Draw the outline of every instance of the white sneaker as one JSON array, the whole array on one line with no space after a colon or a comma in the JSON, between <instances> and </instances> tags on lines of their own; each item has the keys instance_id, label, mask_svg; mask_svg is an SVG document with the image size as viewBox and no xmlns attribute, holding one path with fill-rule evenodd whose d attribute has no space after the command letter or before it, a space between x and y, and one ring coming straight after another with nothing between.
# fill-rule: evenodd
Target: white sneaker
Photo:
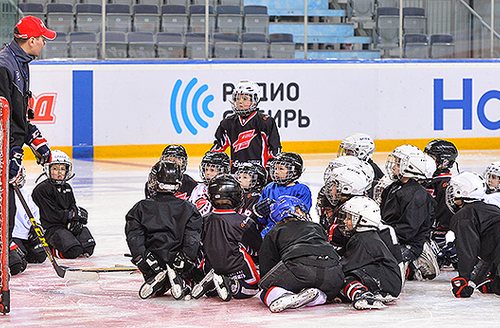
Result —
<instances>
[{"instance_id":1,"label":"white sneaker","mask_svg":"<svg viewBox=\"0 0 500 328\"><path fill-rule=\"evenodd\" d=\"M231 283L230 279L225 276L214 273L213 276L213 280L218 296L224 301L228 301L230 300L232 296L231 289Z\"/></svg>"},{"instance_id":2,"label":"white sneaker","mask_svg":"<svg viewBox=\"0 0 500 328\"><path fill-rule=\"evenodd\" d=\"M297 294L293 293L286 293L281 296L273 301L269 306L270 311L274 313L278 313L283 311L287 309L294 309L299 308L315 300L319 295L319 290L316 288L308 288L303 290Z\"/></svg>"}]
</instances>

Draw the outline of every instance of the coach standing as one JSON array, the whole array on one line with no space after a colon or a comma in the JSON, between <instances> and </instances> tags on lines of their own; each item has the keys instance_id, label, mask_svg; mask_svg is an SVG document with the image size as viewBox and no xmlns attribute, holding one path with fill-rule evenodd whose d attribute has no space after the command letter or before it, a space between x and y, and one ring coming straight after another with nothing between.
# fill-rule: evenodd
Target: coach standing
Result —
<instances>
[{"instance_id":1,"label":"coach standing","mask_svg":"<svg viewBox=\"0 0 500 328\"><path fill-rule=\"evenodd\" d=\"M55 32L48 29L40 19L32 16L27 16L18 21L14 29L14 39L0 50L0 97L4 97L10 106L10 131L9 184L17 183L22 175L22 161L24 153L22 148L24 144L29 145L35 155L38 164L42 165L50 161L51 153L49 145L36 126L28 121L34 118L34 113L31 108L32 98L29 82L30 74L28 64L38 56L46 43L46 39L53 40L56 36ZM9 239L12 234L16 209L13 189L9 187Z\"/></svg>"}]
</instances>

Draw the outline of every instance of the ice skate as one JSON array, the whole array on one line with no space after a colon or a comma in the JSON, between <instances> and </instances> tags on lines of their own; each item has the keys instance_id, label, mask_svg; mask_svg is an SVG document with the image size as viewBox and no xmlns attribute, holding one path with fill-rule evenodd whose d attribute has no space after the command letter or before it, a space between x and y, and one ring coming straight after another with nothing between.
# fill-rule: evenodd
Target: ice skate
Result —
<instances>
[{"instance_id":1,"label":"ice skate","mask_svg":"<svg viewBox=\"0 0 500 328\"><path fill-rule=\"evenodd\" d=\"M193 298L197 299L201 297L209 290L213 287L214 269L211 269L199 283L194 286L191 295Z\"/></svg>"},{"instance_id":2,"label":"ice skate","mask_svg":"<svg viewBox=\"0 0 500 328\"><path fill-rule=\"evenodd\" d=\"M168 279L170 283L171 286L170 291L172 296L175 300L179 300L184 299L185 296L189 295L191 291L191 287L190 286L186 284L185 280L180 277L176 272L174 269L172 269L168 264L166 272L167 270Z\"/></svg>"},{"instance_id":3,"label":"ice skate","mask_svg":"<svg viewBox=\"0 0 500 328\"><path fill-rule=\"evenodd\" d=\"M218 296L224 301L228 301L230 300L232 296L231 289L231 283L230 279L225 276L213 273L213 279Z\"/></svg>"},{"instance_id":4,"label":"ice skate","mask_svg":"<svg viewBox=\"0 0 500 328\"><path fill-rule=\"evenodd\" d=\"M293 293L286 293L281 296L273 301L269 306L270 311L274 313L278 313L283 311L287 309L294 309L299 308L313 301L317 298L319 294L319 290L316 288L309 288L303 290L297 294Z\"/></svg>"},{"instance_id":5,"label":"ice skate","mask_svg":"<svg viewBox=\"0 0 500 328\"><path fill-rule=\"evenodd\" d=\"M373 309L379 309L387 307L385 306L383 302L379 300L370 292L366 291L367 292L356 294L352 303L354 308L358 310Z\"/></svg>"},{"instance_id":6,"label":"ice skate","mask_svg":"<svg viewBox=\"0 0 500 328\"><path fill-rule=\"evenodd\" d=\"M376 299L380 301L384 304L386 304L391 302L397 299L397 297L395 297L388 293L378 293L374 294L375 299Z\"/></svg>"},{"instance_id":7,"label":"ice skate","mask_svg":"<svg viewBox=\"0 0 500 328\"><path fill-rule=\"evenodd\" d=\"M142 285L139 291L139 296L143 299L147 299L158 292L159 291L166 286L167 282L167 271L165 270L159 273L154 277L150 279Z\"/></svg>"},{"instance_id":8,"label":"ice skate","mask_svg":"<svg viewBox=\"0 0 500 328\"><path fill-rule=\"evenodd\" d=\"M425 242L424 245L423 250L421 254L414 262L414 266L416 267L416 271L420 272L422 279L427 279L431 280L435 278L440 274L439 265L437 261L436 253L433 250L429 242ZM416 272L415 277L420 280Z\"/></svg>"}]
</instances>

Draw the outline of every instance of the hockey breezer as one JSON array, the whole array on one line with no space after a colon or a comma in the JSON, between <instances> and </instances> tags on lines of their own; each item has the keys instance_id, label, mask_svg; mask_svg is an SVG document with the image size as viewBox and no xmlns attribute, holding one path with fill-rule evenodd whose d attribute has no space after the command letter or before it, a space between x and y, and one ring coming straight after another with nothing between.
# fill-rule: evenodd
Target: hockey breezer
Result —
<instances>
[{"instance_id":1,"label":"hockey breezer","mask_svg":"<svg viewBox=\"0 0 500 328\"><path fill-rule=\"evenodd\" d=\"M98 273L94 272L89 272L75 271L69 270L58 265L46 241L43 233L40 227L36 221L19 188L17 184L13 183L13 188L18 197L30 220L33 227L36 232L37 236L40 241L47 256L51 262L54 269L59 277L71 280L86 281L97 281L99 277Z\"/></svg>"}]
</instances>

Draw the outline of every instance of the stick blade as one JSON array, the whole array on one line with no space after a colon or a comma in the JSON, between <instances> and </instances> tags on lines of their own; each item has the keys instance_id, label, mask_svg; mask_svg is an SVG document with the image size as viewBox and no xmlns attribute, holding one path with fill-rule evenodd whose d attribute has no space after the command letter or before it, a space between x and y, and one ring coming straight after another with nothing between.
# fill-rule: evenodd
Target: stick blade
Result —
<instances>
[{"instance_id":1,"label":"stick blade","mask_svg":"<svg viewBox=\"0 0 500 328\"><path fill-rule=\"evenodd\" d=\"M96 272L90 272L74 271L66 270L64 275L64 279L72 280L77 281L94 282L99 280L99 274Z\"/></svg>"}]
</instances>

